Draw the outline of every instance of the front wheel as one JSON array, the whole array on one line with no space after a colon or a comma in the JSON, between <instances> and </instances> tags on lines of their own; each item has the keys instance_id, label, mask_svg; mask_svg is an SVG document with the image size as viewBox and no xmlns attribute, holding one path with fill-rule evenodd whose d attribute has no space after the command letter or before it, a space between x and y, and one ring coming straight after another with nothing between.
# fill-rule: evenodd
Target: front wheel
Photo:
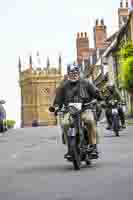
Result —
<instances>
[{"instance_id":1,"label":"front wheel","mask_svg":"<svg viewBox=\"0 0 133 200\"><path fill-rule=\"evenodd\" d=\"M73 166L75 170L80 170L81 162L80 157L80 153L78 149L76 141L76 137L71 137L70 144L70 150L72 158Z\"/></svg>"},{"instance_id":2,"label":"front wheel","mask_svg":"<svg viewBox=\"0 0 133 200\"><path fill-rule=\"evenodd\" d=\"M119 131L115 131L115 134L118 138L120 136L119 133Z\"/></svg>"},{"instance_id":3,"label":"front wheel","mask_svg":"<svg viewBox=\"0 0 133 200\"><path fill-rule=\"evenodd\" d=\"M75 170L80 170L81 163L80 162L80 155L79 157L78 153L76 149L73 149L73 165Z\"/></svg>"},{"instance_id":4,"label":"front wheel","mask_svg":"<svg viewBox=\"0 0 133 200\"><path fill-rule=\"evenodd\" d=\"M119 126L120 128L119 123L119 116L117 115L115 115L114 114L112 123L113 127L113 131L114 131L116 136L118 137L119 135Z\"/></svg>"}]
</instances>

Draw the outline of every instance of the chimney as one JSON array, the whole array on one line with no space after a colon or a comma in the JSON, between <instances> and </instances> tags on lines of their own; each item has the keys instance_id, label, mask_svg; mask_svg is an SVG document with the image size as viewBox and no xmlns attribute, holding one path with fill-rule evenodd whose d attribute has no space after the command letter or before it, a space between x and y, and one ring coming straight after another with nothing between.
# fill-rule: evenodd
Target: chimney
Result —
<instances>
[{"instance_id":1,"label":"chimney","mask_svg":"<svg viewBox=\"0 0 133 200\"><path fill-rule=\"evenodd\" d=\"M87 32L84 33L85 37L86 39L87 37Z\"/></svg>"},{"instance_id":2,"label":"chimney","mask_svg":"<svg viewBox=\"0 0 133 200\"><path fill-rule=\"evenodd\" d=\"M79 31L77 34L77 38L81 37L80 36Z\"/></svg>"},{"instance_id":3,"label":"chimney","mask_svg":"<svg viewBox=\"0 0 133 200\"><path fill-rule=\"evenodd\" d=\"M104 19L101 19L101 25L105 26L104 25Z\"/></svg>"},{"instance_id":4,"label":"chimney","mask_svg":"<svg viewBox=\"0 0 133 200\"><path fill-rule=\"evenodd\" d=\"M123 1L121 0L120 3L120 8L123 8Z\"/></svg>"},{"instance_id":5,"label":"chimney","mask_svg":"<svg viewBox=\"0 0 133 200\"><path fill-rule=\"evenodd\" d=\"M128 2L128 0L126 0L126 8L128 8L129 7Z\"/></svg>"},{"instance_id":6,"label":"chimney","mask_svg":"<svg viewBox=\"0 0 133 200\"><path fill-rule=\"evenodd\" d=\"M107 44L106 45L105 40L107 39L107 35L106 24L105 26L104 21L102 18L99 25L98 22L98 20L96 20L96 24L94 28L94 34L95 48L104 49L105 48Z\"/></svg>"},{"instance_id":7,"label":"chimney","mask_svg":"<svg viewBox=\"0 0 133 200\"><path fill-rule=\"evenodd\" d=\"M87 35L87 32L81 32L79 37L76 38L76 44L77 56L77 60L76 60L79 65L82 64L82 58L84 54L89 55L89 39Z\"/></svg>"},{"instance_id":8,"label":"chimney","mask_svg":"<svg viewBox=\"0 0 133 200\"><path fill-rule=\"evenodd\" d=\"M98 19L96 19L96 22L95 24L97 27L98 23Z\"/></svg>"},{"instance_id":9,"label":"chimney","mask_svg":"<svg viewBox=\"0 0 133 200\"><path fill-rule=\"evenodd\" d=\"M121 28L123 24L125 24L126 23L129 16L129 15L128 9L129 11L128 7L129 8L128 4L128 0L125 0L126 4L126 7L124 7L123 2L123 0L121 0L120 3L120 8L118 8L118 18L119 28Z\"/></svg>"}]
</instances>

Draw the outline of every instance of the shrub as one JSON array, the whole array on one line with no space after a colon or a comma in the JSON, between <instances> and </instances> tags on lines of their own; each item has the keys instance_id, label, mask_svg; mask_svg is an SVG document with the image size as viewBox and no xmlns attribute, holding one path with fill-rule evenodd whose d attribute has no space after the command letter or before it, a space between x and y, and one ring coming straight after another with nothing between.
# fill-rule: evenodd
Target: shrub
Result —
<instances>
[{"instance_id":1,"label":"shrub","mask_svg":"<svg viewBox=\"0 0 133 200\"><path fill-rule=\"evenodd\" d=\"M14 126L16 122L13 120L6 120L5 119L4 124L8 129L10 128L14 128Z\"/></svg>"},{"instance_id":2,"label":"shrub","mask_svg":"<svg viewBox=\"0 0 133 200\"><path fill-rule=\"evenodd\" d=\"M119 76L120 82L123 88L125 88L128 92L133 93L133 43L131 42L127 42L121 49L119 54L120 58L120 72Z\"/></svg>"}]
</instances>

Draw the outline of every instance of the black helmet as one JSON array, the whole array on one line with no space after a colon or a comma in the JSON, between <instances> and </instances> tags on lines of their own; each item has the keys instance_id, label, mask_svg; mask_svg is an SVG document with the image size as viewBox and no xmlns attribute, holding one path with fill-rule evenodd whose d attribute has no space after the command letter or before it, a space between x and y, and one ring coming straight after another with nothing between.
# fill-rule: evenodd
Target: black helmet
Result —
<instances>
[{"instance_id":1,"label":"black helmet","mask_svg":"<svg viewBox=\"0 0 133 200\"><path fill-rule=\"evenodd\" d=\"M4 100L0 100L0 104L5 104L7 102Z\"/></svg>"},{"instance_id":2,"label":"black helmet","mask_svg":"<svg viewBox=\"0 0 133 200\"><path fill-rule=\"evenodd\" d=\"M70 73L77 73L75 72L79 73L80 71L79 66L75 64L71 64L73 65L70 64L68 65L67 66L67 71L68 75Z\"/></svg>"}]
</instances>

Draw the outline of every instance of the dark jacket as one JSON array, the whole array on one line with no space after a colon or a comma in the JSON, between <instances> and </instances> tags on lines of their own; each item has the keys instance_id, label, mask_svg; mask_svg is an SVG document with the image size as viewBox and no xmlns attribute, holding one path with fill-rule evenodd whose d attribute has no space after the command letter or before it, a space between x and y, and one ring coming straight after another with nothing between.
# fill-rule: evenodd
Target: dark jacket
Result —
<instances>
[{"instance_id":1,"label":"dark jacket","mask_svg":"<svg viewBox=\"0 0 133 200\"><path fill-rule=\"evenodd\" d=\"M63 104L67 104L66 105L71 102L83 102L81 103L89 102L94 99L99 98L100 100L100 97L97 88L93 84L86 80L82 79L79 80L79 81L75 83L76 82L72 82L68 80L61 82L61 85L57 88L56 93L56 95L54 101L54 107L55 105L62 106Z\"/></svg>"},{"instance_id":2,"label":"dark jacket","mask_svg":"<svg viewBox=\"0 0 133 200\"><path fill-rule=\"evenodd\" d=\"M120 92L116 86L113 86L111 90L107 89L106 88L105 94L106 92L105 96L105 100L107 103L112 100L117 100L119 102L123 102L123 100L122 96Z\"/></svg>"}]
</instances>

